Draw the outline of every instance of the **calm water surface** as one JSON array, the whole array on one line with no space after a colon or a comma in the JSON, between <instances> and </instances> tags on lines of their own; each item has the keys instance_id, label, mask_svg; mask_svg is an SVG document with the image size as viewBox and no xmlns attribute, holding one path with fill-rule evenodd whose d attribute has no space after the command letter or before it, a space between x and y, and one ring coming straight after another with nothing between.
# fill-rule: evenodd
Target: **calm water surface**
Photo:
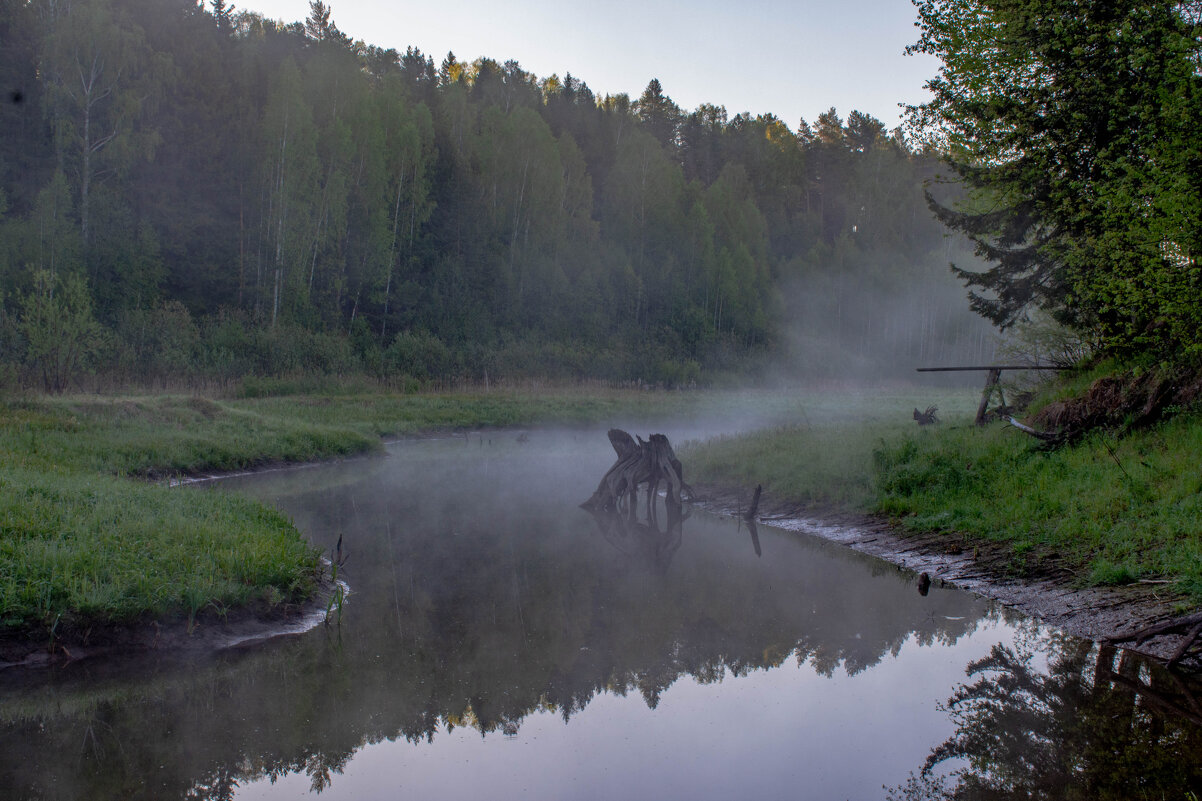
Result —
<instances>
[{"instance_id":1,"label":"calm water surface","mask_svg":"<svg viewBox=\"0 0 1202 801\"><path fill-rule=\"evenodd\" d=\"M348 558L341 574L353 588L338 623L305 634L184 664L163 655L0 679L0 798L374 799L379 798L757 798L854 799L939 797L961 780L964 797L1032 798L1185 797L1202 776L1201 711L1193 685L1118 654L1057 634L965 593L936 587L922 597L911 574L812 538L696 513L679 520L660 503L654 521L596 517L578 508L614 459L603 432L530 432L396 442L385 457L227 480L219 489L252 495L285 510L314 543L329 551L341 534Z\"/></svg>"}]
</instances>

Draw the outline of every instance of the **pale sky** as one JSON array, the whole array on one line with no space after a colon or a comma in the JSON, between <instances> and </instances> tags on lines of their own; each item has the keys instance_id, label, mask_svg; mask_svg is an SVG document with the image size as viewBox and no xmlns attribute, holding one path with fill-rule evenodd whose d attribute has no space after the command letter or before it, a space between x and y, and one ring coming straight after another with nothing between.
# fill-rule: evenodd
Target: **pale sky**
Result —
<instances>
[{"instance_id":1,"label":"pale sky","mask_svg":"<svg viewBox=\"0 0 1202 801\"><path fill-rule=\"evenodd\" d=\"M466 63L484 55L502 63L512 58L540 78L569 73L586 81L597 97L625 92L636 100L651 78L659 78L664 90L687 113L704 102L725 106L730 116L745 111L775 114L794 129L802 116L812 124L818 114L835 105L844 120L852 109L874 115L890 129L900 124L899 102L921 102L928 97L922 85L937 72L938 61L928 56L904 56L903 49L917 38L916 12L910 0L793 0L694 0L606 0L597 4L559 0L457 0L444 4L422 0L327 0L335 25L352 38L402 52L410 45L433 57L436 67L449 50ZM308 0L248 0L236 7L286 22L301 21L309 14Z\"/></svg>"}]
</instances>

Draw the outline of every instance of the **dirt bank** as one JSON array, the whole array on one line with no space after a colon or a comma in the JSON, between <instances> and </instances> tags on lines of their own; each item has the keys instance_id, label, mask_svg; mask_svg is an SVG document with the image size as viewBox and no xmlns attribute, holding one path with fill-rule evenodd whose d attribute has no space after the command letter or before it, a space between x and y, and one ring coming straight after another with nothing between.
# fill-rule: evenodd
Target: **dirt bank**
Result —
<instances>
[{"instance_id":1,"label":"dirt bank","mask_svg":"<svg viewBox=\"0 0 1202 801\"><path fill-rule=\"evenodd\" d=\"M1071 569L1043 559L1037 567L1020 563L1008 547L990 543L966 543L949 534L907 534L885 518L806 508L774 501L765 493L760 502L757 519L760 524L820 537L877 557L914 572L916 592L919 574L926 573L933 583L954 586L1003 603L1076 636L1097 641L1122 635L1180 617L1183 597L1162 583L1142 583L1119 587L1084 587ZM748 493L736 493L719 488L697 486L697 505L720 514L740 516L746 508ZM1181 644L1183 635L1179 632L1155 636L1141 643L1119 642L1123 646L1163 661L1169 659ZM1192 672L1202 672L1202 660L1196 652L1181 659L1179 666Z\"/></svg>"},{"instance_id":2,"label":"dirt bank","mask_svg":"<svg viewBox=\"0 0 1202 801\"><path fill-rule=\"evenodd\" d=\"M275 638L298 635L319 626L325 621L336 586L326 579L312 600L302 604L282 604L269 609L250 607L218 613L208 609L194 619L154 620L129 624L112 624L56 630L53 638L42 635L35 637L26 632L15 632L0 636L0 670L59 666L97 657L122 657L148 652L168 654L173 658L186 659L234 648L249 647ZM345 584L340 582L344 593L350 593Z\"/></svg>"}]
</instances>

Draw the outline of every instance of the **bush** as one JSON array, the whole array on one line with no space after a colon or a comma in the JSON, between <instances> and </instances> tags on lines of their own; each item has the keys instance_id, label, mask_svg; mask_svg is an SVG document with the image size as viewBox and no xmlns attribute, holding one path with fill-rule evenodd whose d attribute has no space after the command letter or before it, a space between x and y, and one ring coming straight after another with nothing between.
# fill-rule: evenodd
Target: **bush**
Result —
<instances>
[{"instance_id":1,"label":"bush","mask_svg":"<svg viewBox=\"0 0 1202 801\"><path fill-rule=\"evenodd\" d=\"M125 376L134 381L144 380L166 386L170 381L188 378L200 370L202 346L200 331L186 307L178 301L169 301L153 309L136 309L125 312L118 321L113 360L114 364Z\"/></svg>"},{"instance_id":2,"label":"bush","mask_svg":"<svg viewBox=\"0 0 1202 801\"><path fill-rule=\"evenodd\" d=\"M93 355L99 350L104 338L104 330L93 318L90 297L83 277L77 274L63 275L40 270L34 274L32 290L22 298L19 328L26 341L26 364L40 375L46 392L60 395L87 365Z\"/></svg>"},{"instance_id":3,"label":"bush","mask_svg":"<svg viewBox=\"0 0 1202 801\"><path fill-rule=\"evenodd\" d=\"M397 335L382 355L382 371L385 376L405 375L424 381L450 375L454 367L454 358L449 348L437 337L427 332L403 332Z\"/></svg>"}]
</instances>

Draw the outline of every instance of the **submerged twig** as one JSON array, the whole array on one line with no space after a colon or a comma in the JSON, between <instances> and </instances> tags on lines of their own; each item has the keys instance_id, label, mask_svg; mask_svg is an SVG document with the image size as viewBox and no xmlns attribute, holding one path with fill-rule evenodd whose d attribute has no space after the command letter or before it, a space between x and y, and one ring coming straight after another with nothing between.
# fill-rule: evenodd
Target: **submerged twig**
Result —
<instances>
[{"instance_id":1,"label":"submerged twig","mask_svg":"<svg viewBox=\"0 0 1202 801\"><path fill-rule=\"evenodd\" d=\"M754 492L750 507L743 518L749 521L753 521L757 514L759 501L760 501L762 489L762 485L757 485Z\"/></svg>"}]
</instances>

